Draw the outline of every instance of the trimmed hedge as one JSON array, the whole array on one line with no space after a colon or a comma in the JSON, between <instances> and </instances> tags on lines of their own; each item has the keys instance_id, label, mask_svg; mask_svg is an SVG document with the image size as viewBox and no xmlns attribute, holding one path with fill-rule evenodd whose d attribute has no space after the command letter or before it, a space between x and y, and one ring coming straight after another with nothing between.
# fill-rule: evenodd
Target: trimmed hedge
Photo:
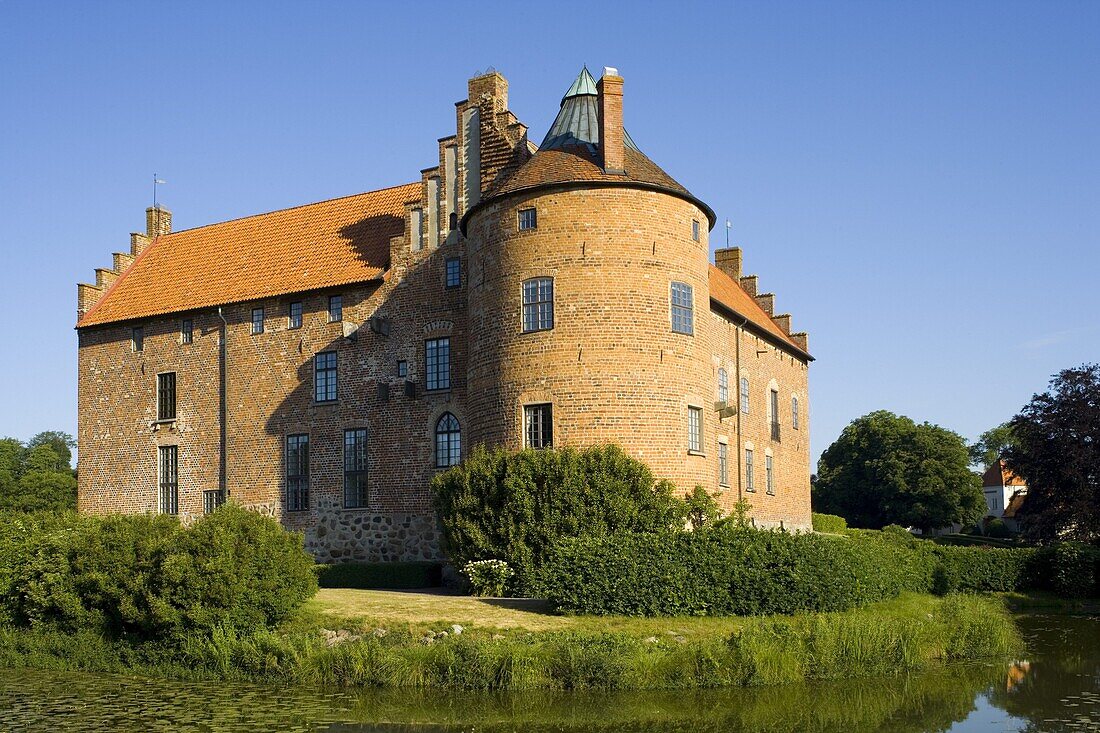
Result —
<instances>
[{"instance_id":1,"label":"trimmed hedge","mask_svg":"<svg viewBox=\"0 0 1100 733\"><path fill-rule=\"evenodd\" d=\"M847 522L845 518L840 516L815 512L811 514L813 531L819 532L841 534L847 529Z\"/></svg>"},{"instance_id":2,"label":"trimmed hedge","mask_svg":"<svg viewBox=\"0 0 1100 733\"><path fill-rule=\"evenodd\" d=\"M559 542L541 580L553 605L561 611L588 614L643 615L751 615L842 610L892 597L904 590L923 590L931 581L934 560L928 553L913 553L894 543L747 529L727 525L704 531L654 534L623 534L612 537L567 539Z\"/></svg>"},{"instance_id":3,"label":"trimmed hedge","mask_svg":"<svg viewBox=\"0 0 1100 733\"><path fill-rule=\"evenodd\" d=\"M406 562L369 562L345 563L315 566L319 586L323 588L387 589L412 589L442 586L442 564L438 562L424 561L408 561Z\"/></svg>"},{"instance_id":4,"label":"trimmed hedge","mask_svg":"<svg viewBox=\"0 0 1100 733\"><path fill-rule=\"evenodd\" d=\"M944 594L955 592L1001 592L1044 589L1069 597L1100 596L1100 548L1069 543L1042 550L941 546L903 532L850 531L846 537L765 531L722 525L707 530L568 539L558 542L540 578L549 600L560 611L579 614L660 616L683 615L752 615L844 610L896 596L903 591Z\"/></svg>"}]
</instances>

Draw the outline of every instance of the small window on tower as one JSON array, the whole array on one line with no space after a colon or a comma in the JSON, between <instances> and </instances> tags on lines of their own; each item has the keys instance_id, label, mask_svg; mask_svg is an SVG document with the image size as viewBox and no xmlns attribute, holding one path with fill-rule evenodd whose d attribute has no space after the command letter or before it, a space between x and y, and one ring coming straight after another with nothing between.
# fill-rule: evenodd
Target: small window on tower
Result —
<instances>
[{"instance_id":1,"label":"small window on tower","mask_svg":"<svg viewBox=\"0 0 1100 733\"><path fill-rule=\"evenodd\" d=\"M692 220L692 237L694 241L698 242L700 239L700 222L697 220Z\"/></svg>"},{"instance_id":2,"label":"small window on tower","mask_svg":"<svg viewBox=\"0 0 1100 733\"><path fill-rule=\"evenodd\" d=\"M405 360L400 360L397 364L397 370L398 376L402 378L407 377L408 373L408 362Z\"/></svg>"},{"instance_id":3,"label":"small window on tower","mask_svg":"<svg viewBox=\"0 0 1100 733\"><path fill-rule=\"evenodd\" d=\"M461 263L460 258L448 258L445 263L446 271L446 288L458 288L461 284Z\"/></svg>"},{"instance_id":4,"label":"small window on tower","mask_svg":"<svg viewBox=\"0 0 1100 733\"><path fill-rule=\"evenodd\" d=\"M528 230L537 228L537 213L535 208L520 209L518 214L519 220L518 225L519 231Z\"/></svg>"}]
</instances>

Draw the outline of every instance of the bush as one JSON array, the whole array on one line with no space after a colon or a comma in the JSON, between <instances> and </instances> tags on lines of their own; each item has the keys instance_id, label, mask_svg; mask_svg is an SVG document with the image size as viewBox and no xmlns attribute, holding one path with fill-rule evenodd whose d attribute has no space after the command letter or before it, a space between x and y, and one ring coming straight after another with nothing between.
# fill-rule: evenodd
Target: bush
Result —
<instances>
[{"instance_id":1,"label":"bush","mask_svg":"<svg viewBox=\"0 0 1100 733\"><path fill-rule=\"evenodd\" d=\"M989 537L1000 539L1005 539L1011 537L1012 533L1002 519L998 518L988 518L984 523L984 534Z\"/></svg>"},{"instance_id":2,"label":"bush","mask_svg":"<svg viewBox=\"0 0 1100 733\"><path fill-rule=\"evenodd\" d=\"M812 527L814 531L819 532L842 534L847 528L847 522L843 517L831 514L815 513L811 514L812 522Z\"/></svg>"},{"instance_id":3,"label":"bush","mask_svg":"<svg viewBox=\"0 0 1100 733\"><path fill-rule=\"evenodd\" d=\"M619 535L611 537L566 539L559 542L543 578L548 597L559 610L576 613L634 615L749 615L841 610L895 596L903 590L925 590L930 583L933 561L930 553L912 552L886 542L735 528L727 525L703 531Z\"/></svg>"},{"instance_id":4,"label":"bush","mask_svg":"<svg viewBox=\"0 0 1100 733\"><path fill-rule=\"evenodd\" d=\"M301 537L287 532L275 521L230 503L183 530L175 518L161 515L112 516L99 518L63 515L51 520L28 518L10 519L0 523L0 591L7 620L21 626L51 626L71 631L93 629L112 637L159 638L218 627L255 628L276 625L316 591L311 559L303 550Z\"/></svg>"},{"instance_id":5,"label":"bush","mask_svg":"<svg viewBox=\"0 0 1100 733\"><path fill-rule=\"evenodd\" d=\"M1045 547L1036 552L1030 575L1031 587L1051 591L1062 597L1073 598L1100 597L1100 547L1074 542L1067 542Z\"/></svg>"},{"instance_id":6,"label":"bush","mask_svg":"<svg viewBox=\"0 0 1100 733\"><path fill-rule=\"evenodd\" d=\"M672 483L655 480L647 465L631 458L616 446L598 446L580 450L527 450L517 453L476 447L462 464L432 478L434 505L441 520L445 549L457 568L477 560L502 559L516 571L513 591L531 594L539 592L537 575L554 543L565 537L603 537L620 532L647 532L683 527L686 511L684 502L674 497Z\"/></svg>"},{"instance_id":7,"label":"bush","mask_svg":"<svg viewBox=\"0 0 1100 733\"><path fill-rule=\"evenodd\" d=\"M412 589L442 586L442 564L438 562L424 561L406 561L404 562L375 562L345 563L315 566L319 587L330 588L383 589Z\"/></svg>"},{"instance_id":8,"label":"bush","mask_svg":"<svg viewBox=\"0 0 1100 733\"><path fill-rule=\"evenodd\" d=\"M935 545L934 550L937 562L934 580L931 590L940 595L955 591L974 592L1007 592L1025 589L1029 584L1028 579L1034 552L1026 549L1006 549L976 546L945 546Z\"/></svg>"},{"instance_id":9,"label":"bush","mask_svg":"<svg viewBox=\"0 0 1100 733\"><path fill-rule=\"evenodd\" d=\"M470 583L473 595L485 597L498 597L503 596L507 582L515 572L502 560L482 560L469 563L462 569Z\"/></svg>"}]
</instances>

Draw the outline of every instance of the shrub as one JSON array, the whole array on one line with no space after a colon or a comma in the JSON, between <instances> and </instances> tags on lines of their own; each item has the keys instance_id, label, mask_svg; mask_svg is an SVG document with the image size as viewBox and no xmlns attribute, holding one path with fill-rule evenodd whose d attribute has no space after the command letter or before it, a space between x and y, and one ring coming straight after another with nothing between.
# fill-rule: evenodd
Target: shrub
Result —
<instances>
[{"instance_id":1,"label":"shrub","mask_svg":"<svg viewBox=\"0 0 1100 733\"><path fill-rule=\"evenodd\" d=\"M941 595L954 591L977 592L1009 592L1026 588L1033 551L1025 549L1007 549L978 546L945 546L935 545L934 550L937 563L932 591Z\"/></svg>"},{"instance_id":2,"label":"shrub","mask_svg":"<svg viewBox=\"0 0 1100 733\"><path fill-rule=\"evenodd\" d=\"M1062 597L1073 598L1100 597L1100 547L1074 542L1065 542L1043 548L1036 552L1029 580L1032 587L1051 591Z\"/></svg>"},{"instance_id":3,"label":"shrub","mask_svg":"<svg viewBox=\"0 0 1100 733\"><path fill-rule=\"evenodd\" d=\"M217 626L245 628L268 627L282 620L316 590L311 558L304 552L301 537L284 531L277 522L231 504L183 529L175 518L161 515L112 516L99 518L64 515L49 521L28 519L0 522L0 590L6 615L12 623L25 626L51 626L71 631L94 629L113 637L161 638L194 630L207 631Z\"/></svg>"},{"instance_id":4,"label":"shrub","mask_svg":"<svg viewBox=\"0 0 1100 733\"><path fill-rule=\"evenodd\" d=\"M506 562L499 560L481 560L468 563L463 570L470 583L473 595L485 597L498 597L503 596L507 582L515 573Z\"/></svg>"},{"instance_id":5,"label":"shrub","mask_svg":"<svg viewBox=\"0 0 1100 733\"><path fill-rule=\"evenodd\" d=\"M648 532L684 526L685 503L674 497L672 483L655 480L647 465L629 457L616 446L597 446L582 450L527 450L517 453L476 447L462 464L432 478L433 502L440 518L446 550L457 568L475 560L502 559L516 571L514 590L531 594L537 593L537 575L554 543L565 537L601 537L620 532Z\"/></svg>"},{"instance_id":6,"label":"shrub","mask_svg":"<svg viewBox=\"0 0 1100 733\"><path fill-rule=\"evenodd\" d=\"M332 588L383 589L409 589L439 587L442 583L442 564L438 562L424 561L405 561L403 562L376 562L344 563L315 566L319 587Z\"/></svg>"},{"instance_id":7,"label":"shrub","mask_svg":"<svg viewBox=\"0 0 1100 733\"><path fill-rule=\"evenodd\" d=\"M811 514L812 522L812 527L814 531L819 532L841 534L847 527L847 522L843 517L831 514L815 513Z\"/></svg>"},{"instance_id":8,"label":"shrub","mask_svg":"<svg viewBox=\"0 0 1100 733\"><path fill-rule=\"evenodd\" d=\"M984 534L989 537L1001 539L1005 539L1011 537L1012 533L1002 519L998 518L988 518L984 523Z\"/></svg>"}]
</instances>

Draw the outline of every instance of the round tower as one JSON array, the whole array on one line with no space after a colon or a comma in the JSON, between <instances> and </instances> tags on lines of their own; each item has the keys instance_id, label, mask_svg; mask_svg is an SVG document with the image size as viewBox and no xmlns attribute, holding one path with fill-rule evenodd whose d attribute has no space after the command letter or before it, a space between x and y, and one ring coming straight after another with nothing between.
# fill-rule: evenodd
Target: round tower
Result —
<instances>
[{"instance_id":1,"label":"round tower","mask_svg":"<svg viewBox=\"0 0 1100 733\"><path fill-rule=\"evenodd\" d=\"M563 98L558 116L536 154L463 217L470 261L468 403L471 441L511 448L617 443L650 466L657 476L671 479L684 488L711 483L703 444L693 445L692 420L702 424L714 407L712 346L709 342L708 232L714 221L714 213L644 155L622 126L622 79L610 68L597 84L585 68Z\"/></svg>"}]
</instances>

